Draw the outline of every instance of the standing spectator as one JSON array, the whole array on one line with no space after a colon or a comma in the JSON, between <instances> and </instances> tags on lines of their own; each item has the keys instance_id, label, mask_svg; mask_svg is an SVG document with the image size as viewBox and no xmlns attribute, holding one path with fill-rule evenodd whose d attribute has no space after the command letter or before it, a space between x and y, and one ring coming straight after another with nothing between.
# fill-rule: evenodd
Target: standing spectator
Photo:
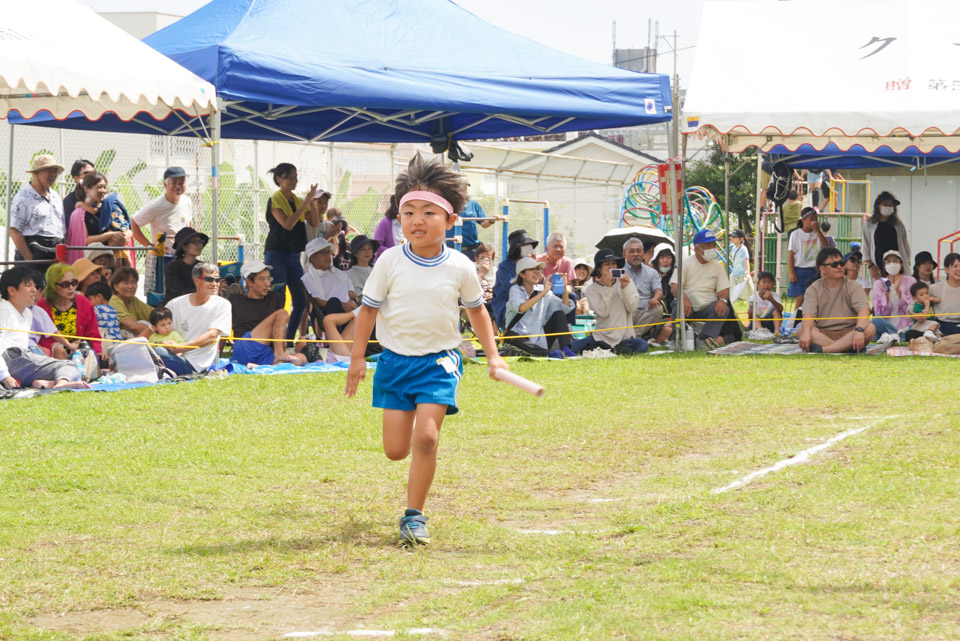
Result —
<instances>
[{"instance_id":1,"label":"standing spectator","mask_svg":"<svg viewBox=\"0 0 960 641\"><path fill-rule=\"evenodd\" d=\"M812 199L812 206L819 210L823 196L822 187L823 180L826 176L827 181L832 180L832 175L830 170L812 169L804 170L809 189Z\"/></svg>"},{"instance_id":2,"label":"standing spectator","mask_svg":"<svg viewBox=\"0 0 960 641\"><path fill-rule=\"evenodd\" d=\"M502 216L498 214L489 219L480 204L471 199L460 213L460 218L473 218L484 219L479 221L471 220L462 220L461 235L461 252L469 258L475 261L477 248L480 244L477 227L489 228L495 220L499 221L504 220ZM453 247L454 228L446 231L447 245Z\"/></svg>"},{"instance_id":3,"label":"standing spectator","mask_svg":"<svg viewBox=\"0 0 960 641\"><path fill-rule=\"evenodd\" d=\"M36 274L26 266L16 266L0 274L0 373L0 385L8 389L20 387L46 388L55 387L89 387L80 382L80 373L72 363L37 354L30 351L28 334L32 326L32 312L30 308L37 296Z\"/></svg>"},{"instance_id":4,"label":"standing spectator","mask_svg":"<svg viewBox=\"0 0 960 641\"><path fill-rule=\"evenodd\" d=\"M304 274L299 258L307 243L305 223L320 226L319 206L315 198L318 185L312 184L304 200L294 193L298 183L297 167L289 163L281 163L267 173L273 173L273 180L279 188L272 196L268 205L267 218L269 230L264 246L264 262L273 268L273 277L277 282L285 284L289 291L292 307L286 335L288 341L294 338L306 307L306 298L299 282Z\"/></svg>"},{"instance_id":5,"label":"standing spectator","mask_svg":"<svg viewBox=\"0 0 960 641\"><path fill-rule=\"evenodd\" d=\"M395 195L391 195L389 206L383 217L379 222L374 231L373 238L380 243L380 248L374 253L377 258L387 249L394 246L402 245L405 241L399 219L399 211Z\"/></svg>"},{"instance_id":6,"label":"standing spectator","mask_svg":"<svg viewBox=\"0 0 960 641\"><path fill-rule=\"evenodd\" d=\"M872 216L863 224L863 249L864 263L867 267L871 278L875 280L882 278L883 257L888 250L897 250L904 258L903 265L907 273L911 272L910 257L910 249L906 229L898 215L898 208L901 203L890 192L884 191L875 199Z\"/></svg>"},{"instance_id":7,"label":"standing spectator","mask_svg":"<svg viewBox=\"0 0 960 641\"><path fill-rule=\"evenodd\" d=\"M493 325L493 330L496 335L498 330L492 309L492 301L494 289L493 284L490 279L492 267L495 259L495 251L492 245L481 243L474 248L474 255L478 279L480 283L483 294L482 299L490 317Z\"/></svg>"},{"instance_id":8,"label":"standing spectator","mask_svg":"<svg viewBox=\"0 0 960 641\"><path fill-rule=\"evenodd\" d=\"M851 351L862 351L875 335L876 329L869 319L870 313L869 304L861 286L844 277L844 263L840 252L835 248L824 248L818 253L815 263L820 276L808 288L806 295L806 310L799 333L799 345L803 351L835 353Z\"/></svg>"},{"instance_id":9,"label":"standing spectator","mask_svg":"<svg viewBox=\"0 0 960 641\"><path fill-rule=\"evenodd\" d=\"M192 276L193 267L198 261L209 239L207 235L197 231L190 227L185 227L177 231L173 246L175 259L165 266L164 287L165 294L164 301L168 302L178 297L195 292L194 280Z\"/></svg>"},{"instance_id":10,"label":"standing spectator","mask_svg":"<svg viewBox=\"0 0 960 641\"><path fill-rule=\"evenodd\" d=\"M82 185L82 180L87 174L95 171L94 164L90 161L81 159L74 162L70 172L75 184L75 189L63 199L64 229L69 230L70 217L78 205L79 202L83 202L86 197L86 193Z\"/></svg>"},{"instance_id":11,"label":"standing spectator","mask_svg":"<svg viewBox=\"0 0 960 641\"><path fill-rule=\"evenodd\" d=\"M662 320L663 314L661 303L663 296L662 281L657 270L645 263L644 244L638 238L630 238L624 242L622 250L624 257L617 266L622 268L625 262L625 274L631 281L638 294L638 299L626 324L634 326L634 335L638 338L659 330L655 324ZM597 281L598 265L593 276L595 284ZM597 313L592 300L588 299L591 308ZM653 250L649 258L653 261Z\"/></svg>"},{"instance_id":12,"label":"standing spectator","mask_svg":"<svg viewBox=\"0 0 960 641\"><path fill-rule=\"evenodd\" d=\"M731 248L729 256L730 266L730 282L732 290L742 283L744 284L734 302L739 298L749 299L754 292L752 277L750 271L750 255L745 243L745 233L738 229L731 232Z\"/></svg>"},{"instance_id":13,"label":"standing spectator","mask_svg":"<svg viewBox=\"0 0 960 641\"><path fill-rule=\"evenodd\" d=\"M43 298L39 299L37 304L51 317L60 334L77 341L75 337L91 339L92 347L97 354L101 353L100 334L93 306L87 298L78 292L79 279L71 266L61 263L55 263L48 268L45 277L46 284ZM53 337L45 337L38 342L41 348L52 349L54 341Z\"/></svg>"},{"instance_id":14,"label":"standing spectator","mask_svg":"<svg viewBox=\"0 0 960 641\"><path fill-rule=\"evenodd\" d=\"M931 301L934 299L934 310L937 315L936 319L940 324L940 331L944 336L960 334L960 253L950 253L944 259L944 268L947 278L930 286Z\"/></svg>"},{"instance_id":15,"label":"standing spectator","mask_svg":"<svg viewBox=\"0 0 960 641\"><path fill-rule=\"evenodd\" d=\"M110 305L116 309L122 332L125 332L125 337L148 337L152 332L149 323L149 316L153 308L137 297L136 293L138 288L139 276L138 272L130 267L122 267L112 274L110 284L115 295L110 299Z\"/></svg>"},{"instance_id":16,"label":"standing spectator","mask_svg":"<svg viewBox=\"0 0 960 641\"><path fill-rule=\"evenodd\" d=\"M791 231L797 227L801 217L802 203L798 192L794 188L787 191L787 199L782 208L783 232L789 235Z\"/></svg>"},{"instance_id":17,"label":"standing spectator","mask_svg":"<svg viewBox=\"0 0 960 641\"><path fill-rule=\"evenodd\" d=\"M910 289L916 281L913 277L905 274L901 256L896 250L890 250L883 256L885 275L873 284L871 298L874 316L871 321L881 335L880 342L891 342L900 338L899 333L908 329L914 323L908 316L912 307L913 299ZM901 318L881 318L885 316L898 316Z\"/></svg>"},{"instance_id":18,"label":"standing spectator","mask_svg":"<svg viewBox=\"0 0 960 641\"><path fill-rule=\"evenodd\" d=\"M505 328L506 318L506 309L511 287L516 279L516 267L517 261L524 257L531 257L539 242L530 237L524 229L512 231L508 236L508 251L506 257L498 266L495 279L493 296L491 303L495 315L494 319L498 327Z\"/></svg>"},{"instance_id":19,"label":"standing spectator","mask_svg":"<svg viewBox=\"0 0 960 641\"><path fill-rule=\"evenodd\" d=\"M568 288L565 282L562 298L553 294L550 287L543 286L543 264L532 257L528 256L518 259L515 265L516 279L510 289L506 312L507 329L504 333L507 343L525 352L538 356L547 356L560 359L577 355L570 349L571 341L566 315L576 307L569 299ZM548 337L543 334L560 334Z\"/></svg>"},{"instance_id":20,"label":"standing spectator","mask_svg":"<svg viewBox=\"0 0 960 641\"><path fill-rule=\"evenodd\" d=\"M804 294L808 283L817 277L816 258L820 249L826 246L826 239L818 224L816 209L808 207L801 211L801 226L790 233L788 255L789 283L787 295L796 298L796 309L801 309L804 299Z\"/></svg>"},{"instance_id":21,"label":"standing spectator","mask_svg":"<svg viewBox=\"0 0 960 641\"><path fill-rule=\"evenodd\" d=\"M545 252L543 255L536 257L537 260L544 263L543 276L549 282L550 277L556 273L564 274L568 283L572 283L576 278L573 263L570 258L565 257L566 239L561 233L552 233L547 237Z\"/></svg>"},{"instance_id":22,"label":"standing spectator","mask_svg":"<svg viewBox=\"0 0 960 641\"><path fill-rule=\"evenodd\" d=\"M180 230L191 225L193 217L193 203L189 197L184 198L186 182L186 172L182 167L173 166L166 169L163 175L164 193L149 202L133 215L131 222L133 237L144 246L154 246L157 235L165 233L164 255L172 255L175 237ZM157 258L152 252L147 252L142 271L144 278L144 291L149 292L157 292L156 282ZM142 228L149 224L151 235L148 239Z\"/></svg>"},{"instance_id":23,"label":"standing spectator","mask_svg":"<svg viewBox=\"0 0 960 641\"><path fill-rule=\"evenodd\" d=\"M284 310L284 301L278 293L271 290L271 268L259 260L245 262L240 269L247 286L247 293L235 293L228 298L231 306L233 335L241 340L234 341L233 359L243 364L270 365L287 362L302 366L307 359L300 353L288 355L285 348L285 331L290 315Z\"/></svg>"},{"instance_id":24,"label":"standing spectator","mask_svg":"<svg viewBox=\"0 0 960 641\"><path fill-rule=\"evenodd\" d=\"M55 259L55 246L63 241L66 230L63 224L63 204L59 195L53 188L64 167L56 163L52 155L43 154L34 158L32 168L27 172L32 174L31 180L14 196L11 206L9 235L16 248L14 260L32 260Z\"/></svg>"},{"instance_id":25,"label":"standing spectator","mask_svg":"<svg viewBox=\"0 0 960 641\"><path fill-rule=\"evenodd\" d=\"M742 335L742 326L734 318L732 309L727 300L729 296L729 282L725 268L717 259L716 238L708 228L697 232L693 239L694 255L683 263L683 310L685 319L703 319L709 322L703 323L697 338L710 347L722 345L739 339ZM676 297L679 278L676 272L671 281L671 288Z\"/></svg>"},{"instance_id":26,"label":"standing spectator","mask_svg":"<svg viewBox=\"0 0 960 641\"><path fill-rule=\"evenodd\" d=\"M934 271L937 267L937 263L933 258L931 253L927 251L922 251L916 254L914 262L913 276L916 281L925 283L928 285L934 285L937 281L934 275Z\"/></svg>"},{"instance_id":27,"label":"standing spectator","mask_svg":"<svg viewBox=\"0 0 960 641\"><path fill-rule=\"evenodd\" d=\"M584 338L574 341L571 350L579 355L585 350L600 348L613 351L619 354L632 354L645 352L647 348L647 341L634 335L634 330L630 328L631 321L637 311L641 296L637 289L631 276L627 272L617 279L612 276L611 269L624 267L625 259L614 255L611 249L602 249L595 254L594 261L595 268L592 273L593 281L585 289L587 299L596 316L596 331L592 332ZM642 242L631 246L639 250L642 257ZM651 269L645 265L641 267Z\"/></svg>"},{"instance_id":28,"label":"standing spectator","mask_svg":"<svg viewBox=\"0 0 960 641\"><path fill-rule=\"evenodd\" d=\"M332 225L331 221L340 217L340 209L328 207L332 195L324 190L318 190L314 197L317 205L317 210L321 217L320 222L318 226L311 225L308 221L305 221L305 227L307 242L319 237L327 238ZM326 213L326 219L323 218Z\"/></svg>"},{"instance_id":29,"label":"standing spectator","mask_svg":"<svg viewBox=\"0 0 960 641\"><path fill-rule=\"evenodd\" d=\"M68 230L67 241L69 245L77 247L90 245L96 243L116 247L122 247L126 242L126 237L122 230L113 230L101 231L101 207L108 194L108 183L106 177L99 172L94 171L86 173L80 185L84 191L85 196L83 200L79 202L70 217L71 224ZM69 262L74 262L84 255L85 250L80 249L68 250L67 258Z\"/></svg>"},{"instance_id":30,"label":"standing spectator","mask_svg":"<svg viewBox=\"0 0 960 641\"><path fill-rule=\"evenodd\" d=\"M218 356L218 344L221 337L229 335L231 330L231 304L217 294L220 279L218 265L208 262L198 262L194 267L195 292L173 299L167 306L173 314L173 330L181 334L185 341L181 346L168 345L164 347L170 354L162 356L164 364L180 376L206 371L216 364Z\"/></svg>"}]
</instances>

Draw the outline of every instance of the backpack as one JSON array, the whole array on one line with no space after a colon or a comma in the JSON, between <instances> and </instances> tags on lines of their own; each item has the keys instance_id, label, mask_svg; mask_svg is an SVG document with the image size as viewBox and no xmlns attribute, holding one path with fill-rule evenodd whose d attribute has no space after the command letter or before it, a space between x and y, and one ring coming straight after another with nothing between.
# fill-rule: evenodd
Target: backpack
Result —
<instances>
[{"instance_id":1,"label":"backpack","mask_svg":"<svg viewBox=\"0 0 960 641\"><path fill-rule=\"evenodd\" d=\"M779 207L787 200L787 194L791 187L792 170L784 161L780 161L774 164L768 191L768 197Z\"/></svg>"}]
</instances>

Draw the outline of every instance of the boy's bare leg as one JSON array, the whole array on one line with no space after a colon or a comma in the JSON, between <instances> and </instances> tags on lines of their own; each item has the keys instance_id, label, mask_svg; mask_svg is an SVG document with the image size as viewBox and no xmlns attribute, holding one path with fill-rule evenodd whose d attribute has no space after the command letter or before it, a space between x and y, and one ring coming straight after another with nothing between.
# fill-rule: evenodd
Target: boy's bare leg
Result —
<instances>
[{"instance_id":1,"label":"boy's bare leg","mask_svg":"<svg viewBox=\"0 0 960 641\"><path fill-rule=\"evenodd\" d=\"M781 329L782 321L782 314L774 309L773 313L773 317L774 333L779 334Z\"/></svg>"},{"instance_id":2,"label":"boy's bare leg","mask_svg":"<svg viewBox=\"0 0 960 641\"><path fill-rule=\"evenodd\" d=\"M348 343L338 342L344 340L350 340L354 337L355 324L355 318L352 312L345 312L341 313L328 315L323 318L323 326L325 337L329 342L328 347L335 355L346 357L351 355L352 346L352 342ZM337 325L342 325L347 322L347 326L342 333L337 330Z\"/></svg>"},{"instance_id":3,"label":"boy's bare leg","mask_svg":"<svg viewBox=\"0 0 960 641\"><path fill-rule=\"evenodd\" d=\"M412 456L408 479L407 498L407 507L423 511L423 507L435 475L440 427L446 414L447 405L432 404L418 404L410 444Z\"/></svg>"},{"instance_id":4,"label":"boy's bare leg","mask_svg":"<svg viewBox=\"0 0 960 641\"><path fill-rule=\"evenodd\" d=\"M51 348L51 356L56 359L61 360L69 360L69 356L64 346L58 343L54 343Z\"/></svg>"}]
</instances>

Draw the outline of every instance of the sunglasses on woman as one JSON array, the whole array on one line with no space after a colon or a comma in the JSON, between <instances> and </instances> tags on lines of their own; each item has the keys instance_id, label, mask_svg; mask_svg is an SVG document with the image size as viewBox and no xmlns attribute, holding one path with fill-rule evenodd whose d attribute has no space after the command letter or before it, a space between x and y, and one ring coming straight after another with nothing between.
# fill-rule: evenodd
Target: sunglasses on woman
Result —
<instances>
[{"instance_id":1,"label":"sunglasses on woman","mask_svg":"<svg viewBox=\"0 0 960 641\"><path fill-rule=\"evenodd\" d=\"M55 286L66 289L69 288L74 288L78 287L79 283L79 279L73 279L73 280L57 282Z\"/></svg>"}]
</instances>

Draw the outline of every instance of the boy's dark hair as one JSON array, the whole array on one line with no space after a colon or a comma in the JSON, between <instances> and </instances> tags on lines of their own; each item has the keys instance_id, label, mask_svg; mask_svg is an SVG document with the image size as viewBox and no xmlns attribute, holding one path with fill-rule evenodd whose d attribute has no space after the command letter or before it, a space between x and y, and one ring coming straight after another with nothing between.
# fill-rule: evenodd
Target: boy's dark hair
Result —
<instances>
[{"instance_id":1,"label":"boy's dark hair","mask_svg":"<svg viewBox=\"0 0 960 641\"><path fill-rule=\"evenodd\" d=\"M835 257L842 260L843 256L839 249L832 247L828 247L820 250L816 258L816 267L819 268L833 257Z\"/></svg>"},{"instance_id":2,"label":"boy's dark hair","mask_svg":"<svg viewBox=\"0 0 960 641\"><path fill-rule=\"evenodd\" d=\"M775 283L775 277L771 272L767 271L760 271L757 278L758 282L765 279L769 280Z\"/></svg>"},{"instance_id":3,"label":"boy's dark hair","mask_svg":"<svg viewBox=\"0 0 960 641\"><path fill-rule=\"evenodd\" d=\"M822 231L825 233L829 232L830 228L831 230L831 224L827 221L825 220L820 223L821 232Z\"/></svg>"},{"instance_id":4,"label":"boy's dark hair","mask_svg":"<svg viewBox=\"0 0 960 641\"><path fill-rule=\"evenodd\" d=\"M168 319L172 320L172 312L166 307L162 306L158 306L151 310L149 317L149 321L151 325L155 326L160 322Z\"/></svg>"},{"instance_id":5,"label":"boy's dark hair","mask_svg":"<svg viewBox=\"0 0 960 641\"><path fill-rule=\"evenodd\" d=\"M291 163L279 163L276 167L269 169L267 173L273 174L273 180L275 185L279 186L279 179L285 178L290 175L294 171L296 171L296 167Z\"/></svg>"},{"instance_id":6,"label":"boy's dark hair","mask_svg":"<svg viewBox=\"0 0 960 641\"><path fill-rule=\"evenodd\" d=\"M102 281L99 281L88 286L85 295L89 298L99 295L108 301L112 298L113 292L110 286L106 283Z\"/></svg>"},{"instance_id":7,"label":"boy's dark hair","mask_svg":"<svg viewBox=\"0 0 960 641\"><path fill-rule=\"evenodd\" d=\"M117 284L133 280L139 281L139 274L136 269L128 266L123 266L114 271L110 279L110 286L115 289Z\"/></svg>"},{"instance_id":8,"label":"boy's dark hair","mask_svg":"<svg viewBox=\"0 0 960 641\"><path fill-rule=\"evenodd\" d=\"M451 205L454 213L462 211L468 199L467 182L464 177L445 166L439 161L432 160L428 161L418 152L410 161L406 170L397 177L395 187L395 196L398 204L404 195L411 191L423 190L433 192L445 198Z\"/></svg>"},{"instance_id":9,"label":"boy's dark hair","mask_svg":"<svg viewBox=\"0 0 960 641\"><path fill-rule=\"evenodd\" d=\"M911 296L914 297L922 290L929 290L929 286L926 282L918 281L911 286L910 291Z\"/></svg>"},{"instance_id":10,"label":"boy's dark hair","mask_svg":"<svg viewBox=\"0 0 960 641\"><path fill-rule=\"evenodd\" d=\"M796 189L790 189L787 193L787 199L792 200L796 200L799 196L799 195Z\"/></svg>"},{"instance_id":11,"label":"boy's dark hair","mask_svg":"<svg viewBox=\"0 0 960 641\"><path fill-rule=\"evenodd\" d=\"M646 240L642 242L643 248L643 253L647 253L653 250L661 241L659 240L653 241L655 240Z\"/></svg>"},{"instance_id":12,"label":"boy's dark hair","mask_svg":"<svg viewBox=\"0 0 960 641\"><path fill-rule=\"evenodd\" d=\"M474 250L474 256L478 255L482 253L489 253L495 256L495 250L493 246L489 244L485 243L480 243Z\"/></svg>"},{"instance_id":13,"label":"boy's dark hair","mask_svg":"<svg viewBox=\"0 0 960 641\"><path fill-rule=\"evenodd\" d=\"M84 167L87 166L95 167L95 164L91 161L84 159L79 159L73 163L70 173L72 177L79 177Z\"/></svg>"},{"instance_id":14,"label":"boy's dark hair","mask_svg":"<svg viewBox=\"0 0 960 641\"><path fill-rule=\"evenodd\" d=\"M389 205L387 210L384 215L387 218L391 220L396 220L399 214L399 211L397 203L397 198L395 195L391 195L389 201Z\"/></svg>"},{"instance_id":15,"label":"boy's dark hair","mask_svg":"<svg viewBox=\"0 0 960 641\"><path fill-rule=\"evenodd\" d=\"M31 282L37 285L36 271L27 266L23 265L11 267L0 275L0 294L3 300L9 300L10 296L9 292L9 288L19 289L24 284Z\"/></svg>"}]
</instances>

